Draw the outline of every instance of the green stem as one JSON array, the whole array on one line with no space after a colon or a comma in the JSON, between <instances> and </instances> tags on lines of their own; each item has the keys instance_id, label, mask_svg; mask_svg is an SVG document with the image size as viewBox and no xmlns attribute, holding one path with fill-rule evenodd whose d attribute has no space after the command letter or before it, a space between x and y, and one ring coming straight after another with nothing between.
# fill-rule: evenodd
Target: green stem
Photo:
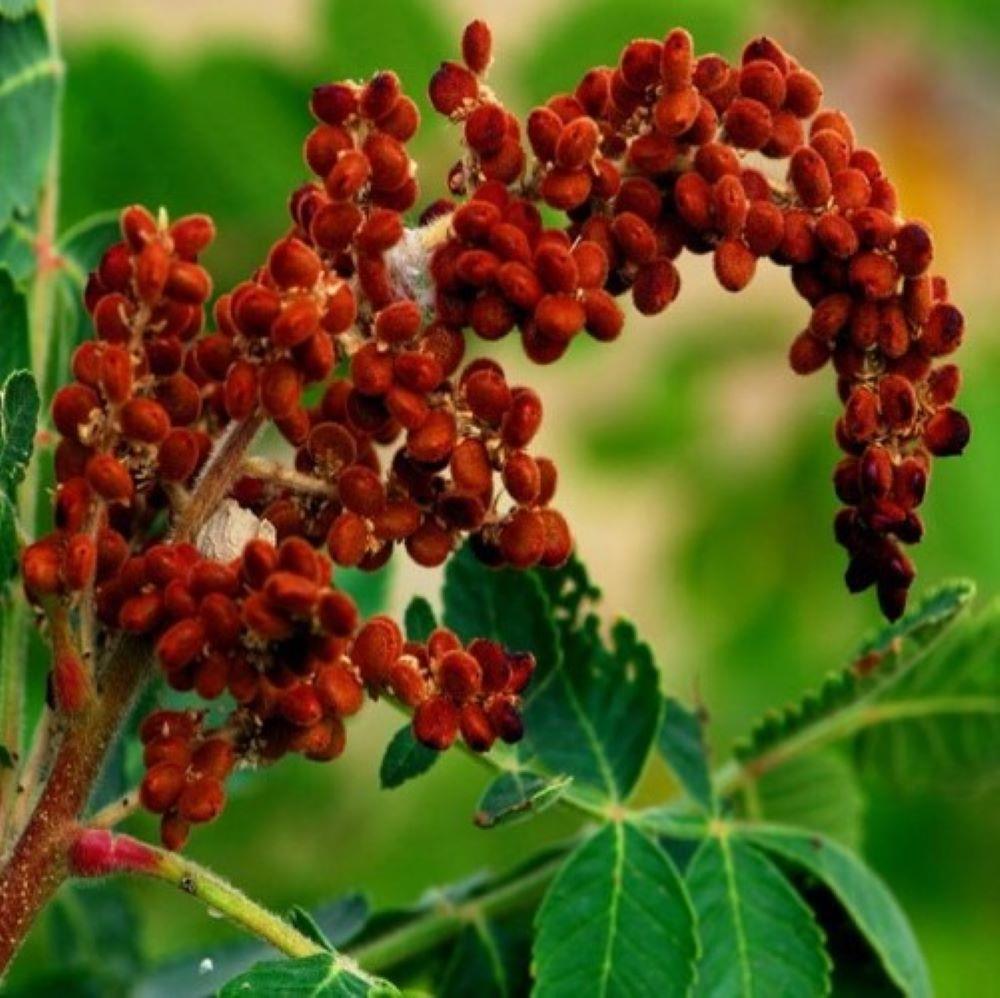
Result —
<instances>
[{"instance_id":1,"label":"green stem","mask_svg":"<svg viewBox=\"0 0 1000 998\"><path fill-rule=\"evenodd\" d=\"M148 846L160 856L158 865L148 871L148 875L178 887L181 891L202 902L212 911L222 914L237 926L262 939L290 957L310 956L323 952L320 946L294 928L286 921L248 897L235 887L216 874L176 853L170 853Z\"/></svg>"},{"instance_id":2,"label":"green stem","mask_svg":"<svg viewBox=\"0 0 1000 998\"><path fill-rule=\"evenodd\" d=\"M467 926L486 919L494 918L535 905L541 898L563 863L566 856L562 853L552 860L466 902L452 903L444 899L433 909L398 928L347 951L350 956L369 972L382 973L390 968L436 948L456 936Z\"/></svg>"},{"instance_id":3,"label":"green stem","mask_svg":"<svg viewBox=\"0 0 1000 998\"><path fill-rule=\"evenodd\" d=\"M719 795L724 795L749 785L792 759L858 733L866 728L896 721L942 714L1000 713L1000 700L994 697L969 695L895 701L888 703L870 703L860 702L851 709L830 717L800 732L766 752L744 763L732 759L713 774L713 782Z\"/></svg>"}]
</instances>

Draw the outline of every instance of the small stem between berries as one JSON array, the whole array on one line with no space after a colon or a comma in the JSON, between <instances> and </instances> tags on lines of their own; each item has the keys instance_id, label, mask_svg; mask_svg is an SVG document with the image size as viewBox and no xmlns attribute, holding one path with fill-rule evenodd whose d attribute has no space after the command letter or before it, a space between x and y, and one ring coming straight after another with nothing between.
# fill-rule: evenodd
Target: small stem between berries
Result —
<instances>
[{"instance_id":1,"label":"small stem between berries","mask_svg":"<svg viewBox=\"0 0 1000 998\"><path fill-rule=\"evenodd\" d=\"M173 540L177 542L192 541L204 523L221 501L239 472L244 456L264 421L264 415L258 411L239 423L234 424L226 431L213 451L192 492L190 501L177 518L173 532Z\"/></svg>"},{"instance_id":2,"label":"small stem between berries","mask_svg":"<svg viewBox=\"0 0 1000 998\"><path fill-rule=\"evenodd\" d=\"M333 496L337 494L337 487L333 482L329 482L315 476L299 472L279 462L257 457L248 457L243 460L240 473L285 487L304 495Z\"/></svg>"}]
</instances>

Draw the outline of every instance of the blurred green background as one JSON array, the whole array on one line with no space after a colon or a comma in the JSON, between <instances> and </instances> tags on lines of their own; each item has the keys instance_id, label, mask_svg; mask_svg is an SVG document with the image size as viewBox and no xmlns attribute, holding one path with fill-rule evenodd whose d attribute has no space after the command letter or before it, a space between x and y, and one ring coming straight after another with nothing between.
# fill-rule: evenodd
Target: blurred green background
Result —
<instances>
[{"instance_id":1,"label":"blurred green background","mask_svg":"<svg viewBox=\"0 0 1000 998\"><path fill-rule=\"evenodd\" d=\"M698 49L731 55L755 32L775 36L825 81L827 105L849 109L863 142L880 151L909 214L930 222L937 233L937 263L968 315L964 400L975 432L965 460L939 463L927 507L928 535L916 553L922 586L958 573L976 578L985 597L1000 592L1000 349L994 236L1000 231L1000 198L996 196L1000 6L961 0L791 0L750 4L733 0L554 0L549 1L267 0L60 0L61 40L68 66L63 141L62 224L134 201L215 215L221 234L207 261L224 288L252 269L285 223L287 193L305 178L299 150L310 121L305 103L312 83L394 67L426 111L425 84L440 58L455 56L460 27L474 15L491 20L497 44L492 81L509 105L520 111L575 82L587 65L613 62L625 40L682 25L693 31ZM561 505L574 525L582 555L606 593L608 611L633 617L658 654L667 690L708 704L717 758L762 710L792 697L846 659L876 616L870 597L850 598L843 589L841 553L831 541L834 395L828 374L797 380L784 364L785 349L806 318L783 273L762 271L738 301L715 286L707 259L684 260L682 297L654 321L634 316L616 347L579 343L557 368L528 371L515 342L500 345L500 359L544 391L548 415L541 450L559 456ZM389 793L378 790L378 760L399 719L377 707L352 726L345 758L326 768L292 761L244 783L219 823L196 834L189 851L271 905L310 904L362 887L379 903L405 903L430 885L514 862L569 827L553 812L529 825L483 833L470 820L482 778L475 766L453 755L428 776ZM996 978L1000 814L996 791L970 799L942 789L917 795L874 783L867 794L864 849L911 914L940 996L984 995ZM193 953L231 931L194 904L154 883L127 887L142 912L144 945L154 955ZM457 154L457 137L427 113L416 147L424 203L443 193L445 171ZM439 577L399 560L387 600L399 612L413 592L436 593ZM16 983L47 959L46 932L37 931L11 979ZM153 836L153 823L138 817L132 829Z\"/></svg>"}]
</instances>

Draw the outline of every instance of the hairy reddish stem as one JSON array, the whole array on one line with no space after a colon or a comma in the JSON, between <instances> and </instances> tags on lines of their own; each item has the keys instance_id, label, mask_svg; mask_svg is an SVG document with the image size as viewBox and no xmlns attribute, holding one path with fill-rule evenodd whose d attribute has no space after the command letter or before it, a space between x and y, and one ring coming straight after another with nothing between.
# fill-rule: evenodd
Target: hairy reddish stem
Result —
<instances>
[{"instance_id":1,"label":"hairy reddish stem","mask_svg":"<svg viewBox=\"0 0 1000 998\"><path fill-rule=\"evenodd\" d=\"M148 649L133 639L120 642L110 661L97 697L85 711L69 720L58 748L51 774L32 816L0 876L0 974L6 970L39 912L69 874L67 851L76 823L84 809L109 747L124 715L151 672Z\"/></svg>"}]
</instances>

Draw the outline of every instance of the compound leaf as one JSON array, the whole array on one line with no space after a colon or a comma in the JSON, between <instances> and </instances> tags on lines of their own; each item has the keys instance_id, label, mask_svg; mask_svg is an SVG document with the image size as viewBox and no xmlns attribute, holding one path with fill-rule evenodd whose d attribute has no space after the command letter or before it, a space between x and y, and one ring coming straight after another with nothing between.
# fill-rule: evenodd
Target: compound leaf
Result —
<instances>
[{"instance_id":1,"label":"compound leaf","mask_svg":"<svg viewBox=\"0 0 1000 998\"><path fill-rule=\"evenodd\" d=\"M444 622L466 642L478 636L496 639L512 650L533 652L537 667L523 698L525 737L518 747L518 756L524 767L574 779L569 795L623 802L635 786L655 739L661 707L657 671L649 647L639 639L633 626L624 620L615 623L606 644L597 615L590 612L580 623L576 619L583 598L592 599L595 591L578 564L568 570L561 584L545 574L489 569L478 562L467 546L448 565L444 589ZM579 599L567 592L591 594ZM557 601L554 608L545 586Z\"/></svg>"},{"instance_id":2,"label":"compound leaf","mask_svg":"<svg viewBox=\"0 0 1000 998\"><path fill-rule=\"evenodd\" d=\"M640 640L632 623L621 619L612 626L609 643L605 643L597 616L591 614L579 629L562 628L562 668L534 680L525 701L525 741L522 756L530 763L535 758L550 772L574 777L574 785L568 793L592 791L611 801L625 802L638 780L655 739L661 712L658 672L648 646Z\"/></svg>"},{"instance_id":3,"label":"compound leaf","mask_svg":"<svg viewBox=\"0 0 1000 998\"><path fill-rule=\"evenodd\" d=\"M957 621L916 667L902 674L889 692L867 708L867 725L859 734L854 744L857 760L865 771L908 789L925 787L931 783L966 789L995 785L1000 767L1000 599L995 599L986 607Z\"/></svg>"},{"instance_id":4,"label":"compound leaf","mask_svg":"<svg viewBox=\"0 0 1000 998\"><path fill-rule=\"evenodd\" d=\"M861 844L863 827L864 798L855 769L844 755L833 750L812 753L791 759L757 779L737 801L736 812L748 818L796 827L824 834L851 848L858 849Z\"/></svg>"}]
</instances>

